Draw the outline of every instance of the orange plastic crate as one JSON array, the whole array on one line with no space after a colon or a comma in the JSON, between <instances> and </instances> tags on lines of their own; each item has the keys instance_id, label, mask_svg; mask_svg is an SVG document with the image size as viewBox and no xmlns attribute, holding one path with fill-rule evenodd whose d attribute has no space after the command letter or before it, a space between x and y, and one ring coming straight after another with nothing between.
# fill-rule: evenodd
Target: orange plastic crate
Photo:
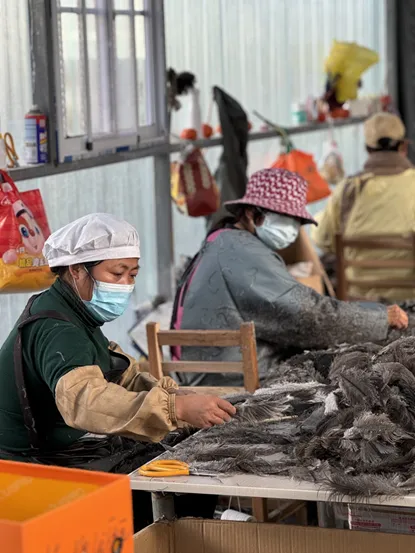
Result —
<instances>
[{"instance_id":1,"label":"orange plastic crate","mask_svg":"<svg viewBox=\"0 0 415 553\"><path fill-rule=\"evenodd\" d=\"M95 472L4 461L0 461L0 553L133 553L133 531L131 490L128 476L124 476Z\"/></svg>"}]
</instances>

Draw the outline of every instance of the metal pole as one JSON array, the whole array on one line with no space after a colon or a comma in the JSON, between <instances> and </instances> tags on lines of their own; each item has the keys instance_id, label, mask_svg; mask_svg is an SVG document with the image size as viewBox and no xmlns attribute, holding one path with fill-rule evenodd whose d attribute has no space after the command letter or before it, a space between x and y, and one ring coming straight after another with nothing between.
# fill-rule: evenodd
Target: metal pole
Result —
<instances>
[{"instance_id":1,"label":"metal pole","mask_svg":"<svg viewBox=\"0 0 415 553\"><path fill-rule=\"evenodd\" d=\"M169 153L154 156L154 185L157 210L156 217L158 280L158 293L168 299L173 296L174 273L174 259L173 226L170 186L170 158ZM168 137L168 118L166 84L166 66L163 0L152 0L150 10L152 30L151 35L153 39L152 50L155 62L154 80L155 112L155 121L158 132Z\"/></svg>"},{"instance_id":2,"label":"metal pole","mask_svg":"<svg viewBox=\"0 0 415 553\"><path fill-rule=\"evenodd\" d=\"M174 502L174 496L171 494L156 493L152 493L152 500L153 518L154 522L163 521L161 520L173 521L176 517Z\"/></svg>"},{"instance_id":3,"label":"metal pole","mask_svg":"<svg viewBox=\"0 0 415 553\"><path fill-rule=\"evenodd\" d=\"M156 203L156 233L157 255L158 279L158 293L167 299L171 298L173 294L174 272L174 250L172 209L171 205L170 184L170 159L168 154L154 156L154 184Z\"/></svg>"},{"instance_id":4,"label":"metal pole","mask_svg":"<svg viewBox=\"0 0 415 553\"><path fill-rule=\"evenodd\" d=\"M386 52L387 60L386 58L387 70L386 83L388 92L393 98L394 102L398 102L398 86L397 65L398 61L397 44L397 13L396 0L386 0Z\"/></svg>"},{"instance_id":5,"label":"metal pole","mask_svg":"<svg viewBox=\"0 0 415 553\"><path fill-rule=\"evenodd\" d=\"M152 30L151 34L152 40L151 48L154 61L153 86L155 101L155 123L157 127L158 136L165 136L168 140L168 120L167 97L166 74L165 30L163 0L152 0L150 13Z\"/></svg>"},{"instance_id":6,"label":"metal pole","mask_svg":"<svg viewBox=\"0 0 415 553\"><path fill-rule=\"evenodd\" d=\"M415 34L413 31L415 24L415 3L411 0L400 0L396 5L397 26L396 29L396 42L398 50L399 101L399 108L407 128L407 137L411 140L409 149L411 160L415 161L415 150L413 144L415 137L415 105L413 100L415 87Z\"/></svg>"},{"instance_id":7,"label":"metal pole","mask_svg":"<svg viewBox=\"0 0 415 553\"><path fill-rule=\"evenodd\" d=\"M324 528L336 528L334 508L334 504L325 502L317 502L318 521L319 527Z\"/></svg>"},{"instance_id":8,"label":"metal pole","mask_svg":"<svg viewBox=\"0 0 415 553\"><path fill-rule=\"evenodd\" d=\"M56 111L55 107L56 89L54 66L54 48L52 24L52 13L51 0L29 0L30 39L32 56L32 73L33 103L37 105L43 113L48 114L48 145L49 163L54 164L58 162L57 156L56 139Z\"/></svg>"},{"instance_id":9,"label":"metal pole","mask_svg":"<svg viewBox=\"0 0 415 553\"><path fill-rule=\"evenodd\" d=\"M137 41L136 32L135 20L134 7L134 0L130 0L130 12L129 16L130 20L130 50L131 58L133 63L134 93L134 103L135 123L135 127L137 130L140 126L139 113L139 105L140 101L138 87L138 75L137 62L136 39Z\"/></svg>"},{"instance_id":10,"label":"metal pole","mask_svg":"<svg viewBox=\"0 0 415 553\"><path fill-rule=\"evenodd\" d=\"M83 62L85 85L83 102L84 102L86 121L87 150L93 150L92 127L92 118L91 97L90 78L89 63L88 40L87 18L86 9L86 0L82 0L81 5L81 39Z\"/></svg>"},{"instance_id":11,"label":"metal pole","mask_svg":"<svg viewBox=\"0 0 415 553\"><path fill-rule=\"evenodd\" d=\"M116 132L118 129L118 117L116 93L117 87L116 51L115 36L115 17L113 9L113 4L112 0L106 0L107 25L108 51L110 86L110 94L111 132Z\"/></svg>"}]
</instances>

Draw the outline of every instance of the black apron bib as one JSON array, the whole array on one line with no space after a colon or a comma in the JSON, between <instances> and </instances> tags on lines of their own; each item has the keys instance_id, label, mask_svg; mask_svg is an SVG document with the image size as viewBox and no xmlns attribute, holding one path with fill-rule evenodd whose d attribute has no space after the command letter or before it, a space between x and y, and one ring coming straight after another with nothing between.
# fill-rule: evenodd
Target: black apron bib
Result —
<instances>
[{"instance_id":1,"label":"black apron bib","mask_svg":"<svg viewBox=\"0 0 415 553\"><path fill-rule=\"evenodd\" d=\"M161 445L143 443L118 436L92 437L83 437L67 448L60 450L47 451L43 445L42 435L34 416L27 390L24 368L23 356L22 329L26 326L41 319L50 318L71 322L69 318L57 311L46 310L31 316L30 311L34 300L39 296L35 295L30 299L18 323L16 340L14 346L14 368L15 380L24 421L29 437L31 452L26 454L13 454L0 449L0 455L3 459L61 466L118 473L127 474L161 454L165 450ZM111 361L111 370L104 376L107 381L117 383L129 365L129 361L121 354L110 351Z\"/></svg>"}]
</instances>

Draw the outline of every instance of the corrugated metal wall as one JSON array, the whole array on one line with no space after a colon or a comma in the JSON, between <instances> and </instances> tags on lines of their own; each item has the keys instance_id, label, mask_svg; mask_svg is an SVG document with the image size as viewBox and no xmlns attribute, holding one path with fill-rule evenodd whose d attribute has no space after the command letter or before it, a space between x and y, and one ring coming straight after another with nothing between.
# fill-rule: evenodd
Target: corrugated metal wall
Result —
<instances>
[{"instance_id":1,"label":"corrugated metal wall","mask_svg":"<svg viewBox=\"0 0 415 553\"><path fill-rule=\"evenodd\" d=\"M385 52L385 0L165 0L166 39L168 64L179 70L190 70L196 74L201 92L203 111L207 114L210 90L213 85L222 86L239 100L250 114L254 108L283 125L290 124L290 112L292 102L305 100L308 94L320 95L324 85L323 61L330 49L333 39L358 42L379 52L382 61L364 76L363 93L377 93L383 87L386 77ZM177 131L186 124L186 115L183 110L175 117Z\"/></svg>"},{"instance_id":2,"label":"corrugated metal wall","mask_svg":"<svg viewBox=\"0 0 415 553\"><path fill-rule=\"evenodd\" d=\"M203 116L207 118L211 86L218 84L240 101L249 114L255 129L259 131L260 123L251 113L254 109L281 125L290 125L292 102L304 101L308 94L319 96L324 88L323 62L330 49L333 39L358 42L379 52L382 61L364 76L362 94L378 93L383 90L386 78L386 28L384 0L164 0L165 8L168 64L178 71L189 70L196 74L201 92ZM175 211L175 244L177 253L193 254L204 237L205 229L203 221L186 219ZM361 129L355 127L336 131L335 135L344 156L347 172L356 172L363 162L364 154ZM276 139L249 144L250 173L266 166L277 157L279 141ZM322 142L327 138L327 131L295 137L295 144L320 158ZM185 97L182 110L173 117L173 130L176 134L189 125L187 105ZM212 169L216 167L220 149L206 150L206 156ZM311 211L319 210L319 206L311 206ZM216 112L212 122L217 125Z\"/></svg>"},{"instance_id":3,"label":"corrugated metal wall","mask_svg":"<svg viewBox=\"0 0 415 553\"><path fill-rule=\"evenodd\" d=\"M31 76L29 46L29 33L27 0L15 0L11 2L6 0L0 0L0 21L2 21L2 30L0 34L0 72L1 82L0 105L0 132L8 131L14 135L17 150L22 153L23 139L24 115L29 109L32 102L31 89Z\"/></svg>"},{"instance_id":4,"label":"corrugated metal wall","mask_svg":"<svg viewBox=\"0 0 415 553\"><path fill-rule=\"evenodd\" d=\"M165 0L168 63L178 70L188 69L196 73L201 87L204 112L207 113L209 90L212 85L219 85L238 98L250 113L254 108L281 124L289 124L291 102L304 99L308 93L319 94L323 85L322 62L333 38L356 41L378 50L384 60L385 31L384 0ZM18 183L22 191L37 186L41 189L53 230L78 217L93 211L108 211L125 218L138 227L142 241L142 272L138 280L137 301L156 293L156 246L155 239L156 211L151 160L147 159L113 166L32 181ZM0 15L3 25L0 41L2 88L0 99L0 131L12 130L21 153L23 118L31 103L31 81L26 0L0 0ZM194 254L204 236L204 221L185 219L174 211L176 254ZM352 128L336 132L336 137L342 149L348 171L355 171L363 161L361 130ZM0 345L3 341L26 303L27 295L0 296ZM267 166L277 155L278 140L249 144L250 171ZM364 92L377 92L382 88L385 77L385 65L383 61L364 78ZM131 311L106 331L128 349L126 333L134 318ZM296 138L297 145L318 155L326 133L321 132ZM187 126L185 106L173 121L177 130ZM220 147L207 151L207 158L214 170L220 151Z\"/></svg>"}]
</instances>

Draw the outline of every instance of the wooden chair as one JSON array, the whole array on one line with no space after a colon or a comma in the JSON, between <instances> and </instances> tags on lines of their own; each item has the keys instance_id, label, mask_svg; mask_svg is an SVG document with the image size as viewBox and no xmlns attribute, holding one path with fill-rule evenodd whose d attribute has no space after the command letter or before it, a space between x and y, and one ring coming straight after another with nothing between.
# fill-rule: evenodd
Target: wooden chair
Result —
<instances>
[{"instance_id":1,"label":"wooden chair","mask_svg":"<svg viewBox=\"0 0 415 553\"><path fill-rule=\"evenodd\" d=\"M349 287L353 286L370 289L373 288L381 289L390 288L411 289L415 288L415 232L405 236L397 235L359 236L361 237L346 238L341 234L336 234L336 254L337 298L345 301L349 300L368 299L366 298L349 297ZM398 278L378 279L374 278L368 279L349 279L345 271L350 267L370 270L377 269L413 269L413 277L408 279ZM373 250L385 250L408 251L412 252L412 259L381 259L353 260L347 259L345 252L346 248Z\"/></svg>"},{"instance_id":2,"label":"wooden chair","mask_svg":"<svg viewBox=\"0 0 415 553\"><path fill-rule=\"evenodd\" d=\"M159 330L159 323L148 323L146 328L147 332L148 346L149 371L155 378L159 379L171 372L216 373L242 373L244 377L244 389L252 393L259 388L255 331L254 322L242 324L239 330ZM242 355L242 360L237 362L227 362L177 361L167 362L163 361L162 346L221 347L240 347ZM217 395L243 390L243 388L219 388L215 387L203 388L198 387L197 391L201 393L213 392Z\"/></svg>"},{"instance_id":3,"label":"wooden chair","mask_svg":"<svg viewBox=\"0 0 415 553\"><path fill-rule=\"evenodd\" d=\"M240 373L244 374L244 388L226 387L195 387L194 390L200 393L209 393L217 395L224 395L244 389L252 393L259 388L255 331L254 322L241 324L240 330L159 330L159 323L147 323L147 329L149 371L157 380L171 372ZM242 355L242 360L238 362L208 362L178 361L164 362L163 357L162 346L219 347L240 347ZM304 520L304 502L292 502L283 509L273 509L276 516L270 517L268 499L252 498L252 510L255 517L259 522L265 522L276 519L280 520L282 516L293 515L299 520Z\"/></svg>"}]
</instances>

